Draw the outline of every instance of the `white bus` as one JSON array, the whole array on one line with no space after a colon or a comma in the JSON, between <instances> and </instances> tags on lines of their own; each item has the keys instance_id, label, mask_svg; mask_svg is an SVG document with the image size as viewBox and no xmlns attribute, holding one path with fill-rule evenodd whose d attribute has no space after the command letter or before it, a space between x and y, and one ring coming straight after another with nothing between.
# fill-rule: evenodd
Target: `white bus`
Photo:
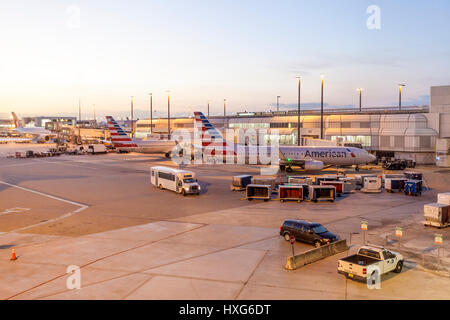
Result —
<instances>
[{"instance_id":1,"label":"white bus","mask_svg":"<svg viewBox=\"0 0 450 320\"><path fill-rule=\"evenodd\" d=\"M159 166L155 167L151 167L151 184L162 189L166 189L174 191L183 194L184 197L188 194L194 194L199 195L200 191L200 186L195 178L195 173L188 171Z\"/></svg>"}]
</instances>

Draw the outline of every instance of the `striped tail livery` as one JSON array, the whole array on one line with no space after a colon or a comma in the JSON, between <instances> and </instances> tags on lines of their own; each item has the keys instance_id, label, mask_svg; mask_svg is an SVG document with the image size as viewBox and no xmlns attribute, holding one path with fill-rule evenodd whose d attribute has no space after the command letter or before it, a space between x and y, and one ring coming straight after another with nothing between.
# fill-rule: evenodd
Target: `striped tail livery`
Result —
<instances>
[{"instance_id":1,"label":"striped tail livery","mask_svg":"<svg viewBox=\"0 0 450 320\"><path fill-rule=\"evenodd\" d=\"M138 147L136 143L129 137L121 127L114 119L112 116L107 116L106 119L107 119L107 123L108 129L111 135L111 141L114 147L117 148L134 148Z\"/></svg>"},{"instance_id":2,"label":"striped tail livery","mask_svg":"<svg viewBox=\"0 0 450 320\"><path fill-rule=\"evenodd\" d=\"M214 127L202 112L194 112L195 118L195 126L201 130L201 131L199 136L202 142L202 148L203 150L207 149L211 151L210 155L220 154L221 152L223 156L228 155L237 155L234 149L234 145L229 144L222 136L220 132Z\"/></svg>"}]
</instances>

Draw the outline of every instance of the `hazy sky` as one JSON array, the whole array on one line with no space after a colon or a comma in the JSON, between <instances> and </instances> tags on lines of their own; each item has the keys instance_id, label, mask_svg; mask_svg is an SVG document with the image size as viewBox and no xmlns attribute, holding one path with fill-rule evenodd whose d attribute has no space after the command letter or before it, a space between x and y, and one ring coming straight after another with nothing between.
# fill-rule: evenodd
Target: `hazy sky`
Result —
<instances>
[{"instance_id":1,"label":"hazy sky","mask_svg":"<svg viewBox=\"0 0 450 320\"><path fill-rule=\"evenodd\" d=\"M2 0L0 8L0 113L14 110L21 115L36 114L76 113L79 96L86 113L96 106L98 116L129 111L130 95L134 95L135 109L148 109L148 93L153 92L155 110L166 111L167 89L171 90L173 113L206 110L207 99L211 100L211 112L220 113L223 109L223 98L227 98L229 112L275 109L276 96L280 95L282 104L295 104L297 97L296 74L303 77L302 100L308 107L320 101L320 74L325 73L325 101L328 107L357 106L358 100L357 87L364 87L363 105L372 107L398 104L398 83L405 83L404 104L428 104L429 86L450 84L450 1L374 0L316 1L286 0L273 1L239 0L67 1L63 0L9 1ZM366 11L369 5L378 5L381 11L381 30L368 30L366 23L369 16Z\"/></svg>"}]
</instances>

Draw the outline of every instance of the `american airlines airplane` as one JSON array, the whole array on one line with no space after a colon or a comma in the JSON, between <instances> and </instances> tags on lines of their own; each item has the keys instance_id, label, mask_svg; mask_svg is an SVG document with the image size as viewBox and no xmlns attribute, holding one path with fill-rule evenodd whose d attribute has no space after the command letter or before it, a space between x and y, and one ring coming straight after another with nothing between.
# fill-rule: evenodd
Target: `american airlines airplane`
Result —
<instances>
[{"instance_id":1,"label":"american airlines airplane","mask_svg":"<svg viewBox=\"0 0 450 320\"><path fill-rule=\"evenodd\" d=\"M346 166L366 164L376 160L375 156L362 149L349 147L336 147L294 146L279 146L279 150L273 152L278 152L279 162L280 169L290 172L295 165L305 170L321 170L326 166ZM259 154L259 152L264 151L270 154L273 149L267 146L263 147L255 146L240 146L230 143L224 139L220 133L201 112L194 112L195 118L197 126L201 127L202 137L203 138L202 145L203 151L205 148L212 149L209 154L214 155L218 151L224 156L245 156L246 161Z\"/></svg>"},{"instance_id":2,"label":"american airlines airplane","mask_svg":"<svg viewBox=\"0 0 450 320\"><path fill-rule=\"evenodd\" d=\"M111 142L114 147L120 152L132 152L154 154L158 154L163 153L166 157L170 157L171 151L176 145L176 141L164 140L146 140L134 139L130 138L130 136L126 134L122 127L114 120L112 116L107 116L107 126L109 131L111 135Z\"/></svg>"},{"instance_id":3,"label":"american airlines airplane","mask_svg":"<svg viewBox=\"0 0 450 320\"><path fill-rule=\"evenodd\" d=\"M33 136L37 140L40 142L48 142L52 139L57 137L57 135L48 130L44 128L38 127L23 127L21 126L18 118L14 111L11 114L13 118L15 128L12 130L19 133L25 135Z\"/></svg>"}]
</instances>

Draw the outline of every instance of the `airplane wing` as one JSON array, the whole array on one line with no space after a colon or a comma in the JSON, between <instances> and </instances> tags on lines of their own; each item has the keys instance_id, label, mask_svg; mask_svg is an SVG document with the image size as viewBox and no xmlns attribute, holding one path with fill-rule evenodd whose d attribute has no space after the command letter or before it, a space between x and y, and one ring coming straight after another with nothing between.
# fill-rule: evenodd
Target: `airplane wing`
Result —
<instances>
[{"instance_id":1,"label":"airplane wing","mask_svg":"<svg viewBox=\"0 0 450 320\"><path fill-rule=\"evenodd\" d=\"M31 142L32 140L33 139L25 138L0 138L0 142L4 143L11 142Z\"/></svg>"}]
</instances>

